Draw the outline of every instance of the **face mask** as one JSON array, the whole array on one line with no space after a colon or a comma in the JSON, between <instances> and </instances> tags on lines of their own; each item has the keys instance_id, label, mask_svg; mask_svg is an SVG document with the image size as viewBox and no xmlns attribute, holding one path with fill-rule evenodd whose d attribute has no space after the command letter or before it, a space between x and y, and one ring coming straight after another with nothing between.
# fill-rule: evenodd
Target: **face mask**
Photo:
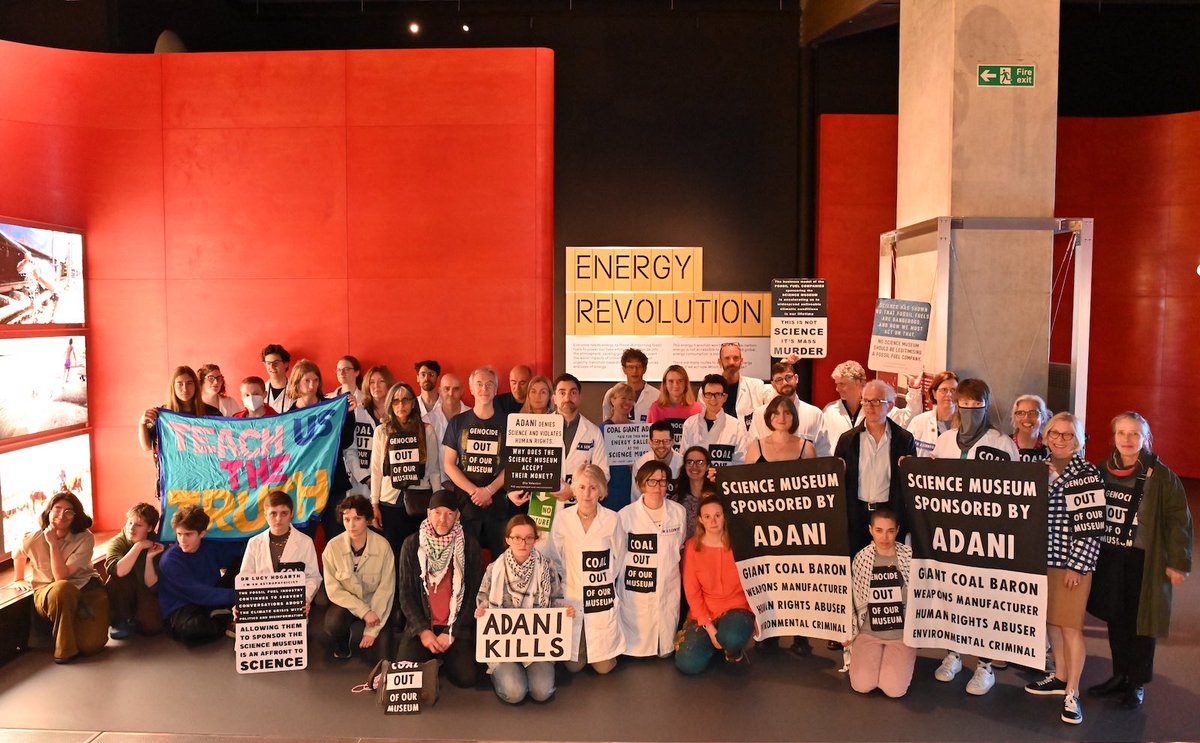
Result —
<instances>
[{"instance_id":1,"label":"face mask","mask_svg":"<svg viewBox=\"0 0 1200 743\"><path fill-rule=\"evenodd\" d=\"M974 437L986 423L987 419L987 408L967 408L959 407L958 411L960 420L960 432L966 437Z\"/></svg>"},{"instance_id":2,"label":"face mask","mask_svg":"<svg viewBox=\"0 0 1200 743\"><path fill-rule=\"evenodd\" d=\"M243 397L243 403L248 411L254 412L260 409L264 402L264 396L260 395L247 395Z\"/></svg>"}]
</instances>

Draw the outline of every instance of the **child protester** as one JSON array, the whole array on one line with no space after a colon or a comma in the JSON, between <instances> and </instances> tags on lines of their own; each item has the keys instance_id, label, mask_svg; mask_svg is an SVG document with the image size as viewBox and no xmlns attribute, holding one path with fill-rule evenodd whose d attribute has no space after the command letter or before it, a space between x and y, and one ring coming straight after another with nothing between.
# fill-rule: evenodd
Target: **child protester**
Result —
<instances>
[{"instance_id":1,"label":"child protester","mask_svg":"<svg viewBox=\"0 0 1200 743\"><path fill-rule=\"evenodd\" d=\"M236 594L233 588L240 545L226 541L203 539L211 520L199 505L184 505L174 514L171 521L178 542L166 551L160 560L159 603L164 622L177 639L190 643L198 643L215 639L230 632Z\"/></svg>"},{"instance_id":2,"label":"child protester","mask_svg":"<svg viewBox=\"0 0 1200 743\"><path fill-rule=\"evenodd\" d=\"M857 553L852 562L853 592L852 650L849 674L852 689L864 694L878 688L890 697L897 698L906 694L912 678L917 652L903 643L903 624L913 550L908 545L897 543L898 523L896 515L886 506L871 512L869 527L872 542Z\"/></svg>"},{"instance_id":3,"label":"child protester","mask_svg":"<svg viewBox=\"0 0 1200 743\"><path fill-rule=\"evenodd\" d=\"M309 613L312 601L322 582L322 576L319 568L314 544L311 538L298 530L292 524L294 513L294 501L286 491L273 490L268 493L264 504L268 530L257 534L248 541L241 565L240 574L255 575L291 570L302 572L305 576L306 595L305 614Z\"/></svg>"},{"instance_id":4,"label":"child protester","mask_svg":"<svg viewBox=\"0 0 1200 743\"><path fill-rule=\"evenodd\" d=\"M126 526L107 546L105 565L108 577L105 586L108 593L111 612L109 635L112 639L126 639L132 630L148 636L162 632L163 626L157 591L160 558L166 547L155 538L160 516L158 510L152 504L141 502L128 509Z\"/></svg>"}]
</instances>

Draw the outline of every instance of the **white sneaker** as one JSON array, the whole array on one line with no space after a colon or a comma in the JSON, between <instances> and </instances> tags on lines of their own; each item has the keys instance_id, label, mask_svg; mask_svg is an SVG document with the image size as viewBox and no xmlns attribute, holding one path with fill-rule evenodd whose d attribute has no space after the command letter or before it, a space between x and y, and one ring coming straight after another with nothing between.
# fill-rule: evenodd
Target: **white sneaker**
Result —
<instances>
[{"instance_id":1,"label":"white sneaker","mask_svg":"<svg viewBox=\"0 0 1200 743\"><path fill-rule=\"evenodd\" d=\"M953 681L956 676L962 669L961 657L958 653L951 651L945 657L935 672L935 677L938 681L947 682Z\"/></svg>"},{"instance_id":2,"label":"white sneaker","mask_svg":"<svg viewBox=\"0 0 1200 743\"><path fill-rule=\"evenodd\" d=\"M971 680L967 684L966 691L970 694L980 696L987 694L994 685L995 679L991 663L979 662Z\"/></svg>"},{"instance_id":3,"label":"white sneaker","mask_svg":"<svg viewBox=\"0 0 1200 743\"><path fill-rule=\"evenodd\" d=\"M1075 693L1067 693L1065 697L1063 710L1060 717L1062 721L1071 724L1080 724L1083 719L1082 707Z\"/></svg>"}]
</instances>

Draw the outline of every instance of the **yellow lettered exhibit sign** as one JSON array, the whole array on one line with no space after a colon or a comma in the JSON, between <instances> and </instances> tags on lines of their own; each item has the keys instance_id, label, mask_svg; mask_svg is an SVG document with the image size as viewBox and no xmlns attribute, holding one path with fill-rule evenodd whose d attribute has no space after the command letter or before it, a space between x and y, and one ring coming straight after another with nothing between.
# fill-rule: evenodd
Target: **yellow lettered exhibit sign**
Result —
<instances>
[{"instance_id":1,"label":"yellow lettered exhibit sign","mask_svg":"<svg viewBox=\"0 0 1200 743\"><path fill-rule=\"evenodd\" d=\"M663 369L670 364L681 364L695 377L716 369L719 346L727 341L741 344L745 375L764 378L769 374L768 336L770 323L770 292L703 291L703 248L622 247L568 247L566 271L566 333L567 367L585 381L612 381L624 379L619 360L624 348L638 347L650 358L646 379L661 379Z\"/></svg>"}]
</instances>

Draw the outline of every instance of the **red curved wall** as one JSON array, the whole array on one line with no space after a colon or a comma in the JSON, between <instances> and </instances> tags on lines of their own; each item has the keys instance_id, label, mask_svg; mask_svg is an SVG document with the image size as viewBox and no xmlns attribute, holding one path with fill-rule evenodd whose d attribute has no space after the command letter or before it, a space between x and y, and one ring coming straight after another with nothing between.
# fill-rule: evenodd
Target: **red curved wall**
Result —
<instances>
[{"instance_id":1,"label":"red curved wall","mask_svg":"<svg viewBox=\"0 0 1200 743\"><path fill-rule=\"evenodd\" d=\"M1189 380L1200 358L1200 182L1200 112L1147 117L1059 119L1056 215L1095 218L1087 426L1090 458L1102 458L1111 449L1110 418L1125 409L1143 412L1153 428L1156 452L1181 475L1200 478L1200 456L1189 441L1200 415L1200 402ZM879 233L894 228L896 151L896 117L839 115L820 117L817 275L830 278L830 358L816 365L814 397L821 403L833 398L832 388L824 388L833 365L844 358L866 358L875 287L873 272ZM1069 362L1070 299L1062 304L1052 340L1052 357ZM843 294L834 299L834 286L845 281Z\"/></svg>"},{"instance_id":2,"label":"red curved wall","mask_svg":"<svg viewBox=\"0 0 1200 743\"><path fill-rule=\"evenodd\" d=\"M551 371L553 54L545 49L408 50L224 54L104 55L0 43L0 149L8 176L0 180L0 215L79 228L85 232L96 517L101 528L119 527L130 503L153 498L153 463L137 446L135 422L143 409L163 402L170 367L219 362L236 398L236 380L263 371L258 352L266 342L283 343L296 358L311 357L324 369L330 387L336 357L353 352L367 365L385 363L411 383L413 361L431 356L458 373L487 362L502 370L521 361Z\"/></svg>"}]
</instances>

